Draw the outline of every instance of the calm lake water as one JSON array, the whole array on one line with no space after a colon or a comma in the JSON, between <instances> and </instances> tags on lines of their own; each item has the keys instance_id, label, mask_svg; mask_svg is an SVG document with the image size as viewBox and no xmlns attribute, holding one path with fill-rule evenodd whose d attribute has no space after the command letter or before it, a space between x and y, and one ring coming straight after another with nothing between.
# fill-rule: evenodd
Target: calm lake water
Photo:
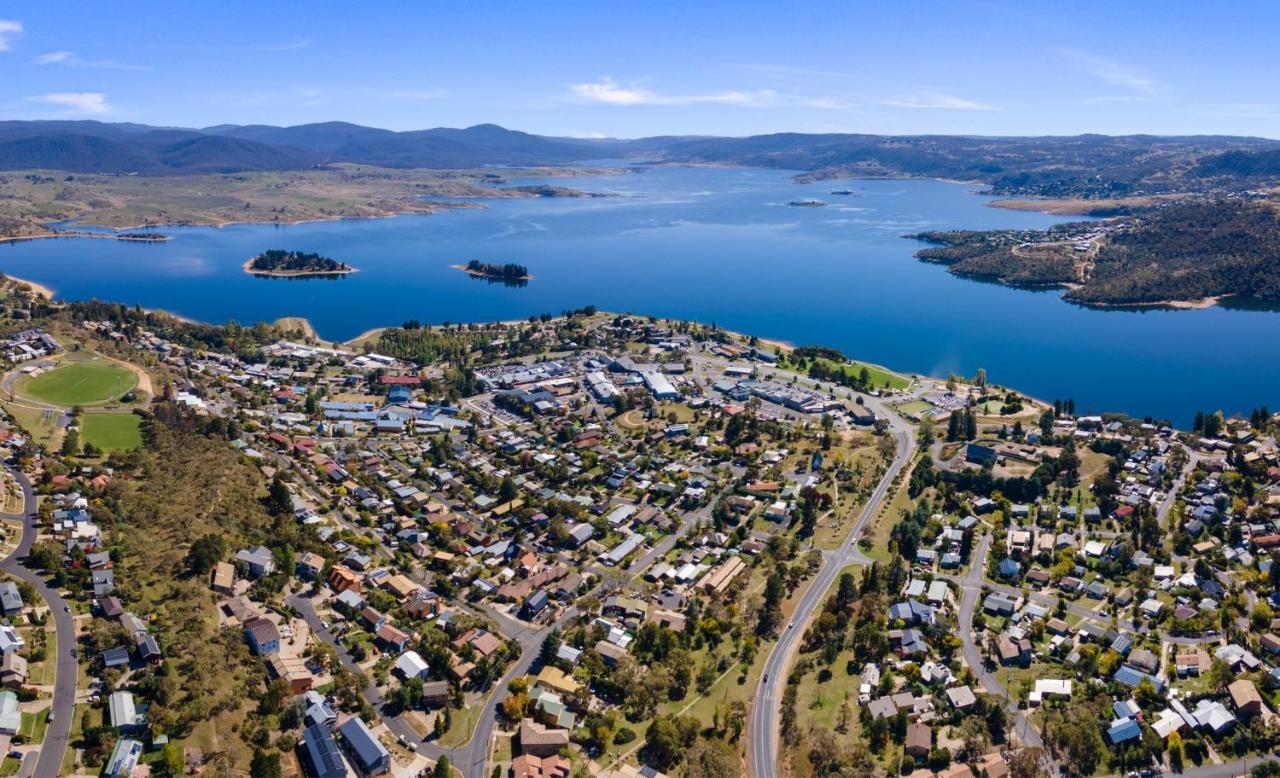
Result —
<instances>
[{"instance_id":1,"label":"calm lake water","mask_svg":"<svg viewBox=\"0 0 1280 778\"><path fill-rule=\"evenodd\" d=\"M931 181L857 181L796 185L788 173L771 170L658 168L620 176L552 181L619 197L488 200L487 207L420 216L282 226L242 225L220 228L164 228L175 240L158 244L66 239L0 244L0 271L50 285L61 298L110 300L169 310L198 320L254 322L290 315L307 316L325 338L346 339L375 326L394 325L411 318L434 322L510 319L582 306L718 322L724 327L800 344L821 344L906 372L971 375L981 365L992 379L1047 399L1072 396L1080 409L1154 415L1187 427L1196 409L1246 412L1258 404L1280 409L1280 314L1219 308L1191 311L1093 311L1062 302L1058 291L1031 292L960 279L910 256L920 245L899 236L926 229L1045 227L1061 218L989 208L971 186ZM268 248L314 251L359 267L360 272L340 279L287 280L254 278L241 271L244 260ZM471 260L525 263L535 279L522 289L472 279L449 266ZM814 197L830 203L824 208L788 207L789 200ZM854 195L828 194L847 186Z\"/></svg>"}]
</instances>

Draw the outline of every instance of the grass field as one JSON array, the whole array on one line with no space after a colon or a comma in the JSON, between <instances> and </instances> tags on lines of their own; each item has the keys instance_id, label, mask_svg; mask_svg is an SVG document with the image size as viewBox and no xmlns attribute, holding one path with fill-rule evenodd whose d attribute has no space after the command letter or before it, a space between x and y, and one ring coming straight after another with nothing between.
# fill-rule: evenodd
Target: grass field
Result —
<instances>
[{"instance_id":1,"label":"grass field","mask_svg":"<svg viewBox=\"0 0 1280 778\"><path fill-rule=\"evenodd\" d=\"M843 745L851 745L862 737L859 725L861 710L857 699L861 667L848 667L853 652L843 651L829 668L830 678L822 677L817 669L805 674L798 685L795 710L797 727L802 732L817 729L835 732L841 707L847 700L851 715L849 731L844 734L836 733L837 740ZM804 748L797 751L789 751L783 761L792 767L792 775L798 778L814 778L813 766L803 756ZM841 570L841 574L848 573L858 577L863 566L859 565L848 565ZM823 596L823 603L839 588L839 575ZM813 658L816 654L797 655L797 661L802 658Z\"/></svg>"},{"instance_id":2,"label":"grass field","mask_svg":"<svg viewBox=\"0 0 1280 778\"><path fill-rule=\"evenodd\" d=\"M52 448L57 448L61 441L63 433L57 427L54 420L56 416L47 417L44 410L16 403L4 403L3 406L21 428L27 431L36 442ZM62 415L54 410L55 415Z\"/></svg>"},{"instance_id":3,"label":"grass field","mask_svg":"<svg viewBox=\"0 0 1280 778\"><path fill-rule=\"evenodd\" d=\"M864 366L868 372L871 386L875 388L882 388L887 384L890 388L902 390L908 388L911 383L910 379L874 365L852 361L843 365L839 365L828 360L821 360L830 368L840 368L847 374L855 377L861 374Z\"/></svg>"},{"instance_id":4,"label":"grass field","mask_svg":"<svg viewBox=\"0 0 1280 778\"><path fill-rule=\"evenodd\" d=\"M141 418L133 413L86 413L80 419L82 443L92 443L104 452L119 451L130 451L138 448L143 444L140 426Z\"/></svg>"},{"instance_id":5,"label":"grass field","mask_svg":"<svg viewBox=\"0 0 1280 778\"><path fill-rule=\"evenodd\" d=\"M929 403L922 400L917 400L906 403L896 406L897 411L906 415L918 416L931 410L934 407Z\"/></svg>"},{"instance_id":6,"label":"grass field","mask_svg":"<svg viewBox=\"0 0 1280 778\"><path fill-rule=\"evenodd\" d=\"M484 705L484 699L489 695L496 692L492 689L485 696L467 705L463 709L453 711L451 715L451 724L449 729L438 741L439 745L448 748L453 748L461 746L470 740L477 724L479 714Z\"/></svg>"},{"instance_id":7,"label":"grass field","mask_svg":"<svg viewBox=\"0 0 1280 778\"><path fill-rule=\"evenodd\" d=\"M44 402L60 406L86 405L102 403L116 399L137 386L137 377L130 371L104 360L93 360L82 362L70 362L34 376L25 376L17 380L15 387L18 392Z\"/></svg>"}]
</instances>

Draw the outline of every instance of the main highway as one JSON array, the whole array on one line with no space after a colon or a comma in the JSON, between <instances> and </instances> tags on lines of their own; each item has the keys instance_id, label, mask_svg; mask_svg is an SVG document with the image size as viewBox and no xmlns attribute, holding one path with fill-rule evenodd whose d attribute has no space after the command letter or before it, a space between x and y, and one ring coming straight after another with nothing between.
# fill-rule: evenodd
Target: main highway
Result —
<instances>
[{"instance_id":1,"label":"main highway","mask_svg":"<svg viewBox=\"0 0 1280 778\"><path fill-rule=\"evenodd\" d=\"M850 564L867 562L857 547L856 541L868 523L879 512L897 477L911 461L915 451L915 432L913 427L881 404L868 400L867 405L889 423L889 432L894 435L896 446L895 456L863 507L848 535L838 550L826 554L821 568L804 593L766 660L751 712L748 755L751 768L750 774L759 778L775 778L777 774L780 701L788 666L799 645L806 627L820 606L824 597L843 569Z\"/></svg>"}]
</instances>

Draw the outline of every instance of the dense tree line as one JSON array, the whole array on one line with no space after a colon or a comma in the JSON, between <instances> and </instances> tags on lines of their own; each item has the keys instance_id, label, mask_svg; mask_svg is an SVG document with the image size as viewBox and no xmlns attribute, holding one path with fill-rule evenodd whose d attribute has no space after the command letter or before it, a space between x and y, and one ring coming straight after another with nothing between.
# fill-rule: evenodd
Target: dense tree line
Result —
<instances>
[{"instance_id":1,"label":"dense tree line","mask_svg":"<svg viewBox=\"0 0 1280 778\"><path fill-rule=\"evenodd\" d=\"M916 497L928 487L945 485L955 492L969 491L976 495L990 497L995 491L1003 494L1006 498L1020 502L1035 502L1045 493L1047 486L1055 480L1055 475L1045 464L1029 477L997 478L988 470L963 470L956 472L939 470L933 466L930 457L923 457L913 470L910 479L908 490L911 497Z\"/></svg>"},{"instance_id":2,"label":"dense tree line","mask_svg":"<svg viewBox=\"0 0 1280 778\"><path fill-rule=\"evenodd\" d=\"M339 273L348 272L353 269L344 263L314 252L305 252L276 249L269 249L254 257L247 266L251 271L297 273Z\"/></svg>"},{"instance_id":3,"label":"dense tree line","mask_svg":"<svg viewBox=\"0 0 1280 778\"><path fill-rule=\"evenodd\" d=\"M527 266L515 263L498 264L494 263L484 263L474 259L467 262L466 271L474 275L501 280L518 281L526 281L531 277Z\"/></svg>"}]
</instances>

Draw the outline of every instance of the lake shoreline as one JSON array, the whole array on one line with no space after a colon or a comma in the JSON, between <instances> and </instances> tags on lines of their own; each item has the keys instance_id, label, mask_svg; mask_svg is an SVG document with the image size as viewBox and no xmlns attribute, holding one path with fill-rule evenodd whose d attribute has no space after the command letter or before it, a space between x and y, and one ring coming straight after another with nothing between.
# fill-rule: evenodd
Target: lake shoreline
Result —
<instances>
[{"instance_id":1,"label":"lake shoreline","mask_svg":"<svg viewBox=\"0 0 1280 778\"><path fill-rule=\"evenodd\" d=\"M164 235L158 235L154 238L146 237L89 232L76 232L72 233L54 232L17 236L0 237L0 243L57 238L93 238L114 240L124 242L149 243L161 243L172 240L172 236ZM102 226L100 225L85 225L89 226ZM124 228L128 229L141 229L139 228Z\"/></svg>"},{"instance_id":2,"label":"lake shoreline","mask_svg":"<svg viewBox=\"0 0 1280 778\"><path fill-rule=\"evenodd\" d=\"M25 285L31 288L34 294L45 298L52 301L55 295L55 291L50 287L27 279L5 274L8 279L16 283Z\"/></svg>"},{"instance_id":3,"label":"lake shoreline","mask_svg":"<svg viewBox=\"0 0 1280 778\"><path fill-rule=\"evenodd\" d=\"M796 187L786 171L678 167L623 178L622 198L594 200L515 198L488 202L485 210L458 211L439 219L343 219L289 228L270 225L174 231L174 240L145 251L122 244L27 243L0 250L0 269L49 283L61 300L137 300L145 307L177 311L200 322L269 322L288 315L308 316L321 339L380 349L378 331L409 320L461 323L514 319L593 306L599 310L652 312L656 317L717 322L721 329L758 334L763 348L825 345L866 361L926 375L971 374L977 367L1040 396L1071 395L1080 403L1182 418L1213 386L1229 388L1219 400L1232 412L1270 401L1273 369L1244 373L1213 346L1230 327L1232 348L1256 353L1280 332L1280 318L1216 308L1167 313L1152 305L1133 311L1061 300L1064 291L1021 291L996 283L957 284L960 279L908 261L916 245L897 236L926 229L1043 230L1069 218L980 207L991 197L973 197L967 186L937 181L860 181L857 216L773 207L779 202L841 186L822 183ZM342 283L261 284L242 271L244 260L274 245L356 260L361 272ZM1162 385L1176 381L1183 348L1211 354L1205 374L1150 405L1140 381L1118 383L1100 378L1120 365ZM452 266L474 255L536 268L536 282L521 290L466 280ZM603 184L585 179L579 186L592 190Z\"/></svg>"}]
</instances>

